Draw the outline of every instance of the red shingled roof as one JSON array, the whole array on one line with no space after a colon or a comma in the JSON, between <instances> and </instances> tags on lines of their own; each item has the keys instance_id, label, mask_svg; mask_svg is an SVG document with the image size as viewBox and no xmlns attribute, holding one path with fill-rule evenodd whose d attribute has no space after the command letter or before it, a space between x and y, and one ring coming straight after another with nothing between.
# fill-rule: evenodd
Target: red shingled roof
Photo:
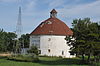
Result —
<instances>
[{"instance_id":1,"label":"red shingled roof","mask_svg":"<svg viewBox=\"0 0 100 66\"><path fill-rule=\"evenodd\" d=\"M63 22L57 18L56 17L54 18L50 18L41 23L32 33L31 31L31 35L65 35L65 36L69 35L73 35L73 33L69 27Z\"/></svg>"}]
</instances>

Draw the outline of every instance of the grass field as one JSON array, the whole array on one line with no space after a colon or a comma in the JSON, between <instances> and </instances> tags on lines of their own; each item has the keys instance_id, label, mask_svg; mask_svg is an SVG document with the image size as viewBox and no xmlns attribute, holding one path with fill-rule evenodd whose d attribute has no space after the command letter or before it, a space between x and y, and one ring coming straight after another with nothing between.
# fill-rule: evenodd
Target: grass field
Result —
<instances>
[{"instance_id":1,"label":"grass field","mask_svg":"<svg viewBox=\"0 0 100 66\"><path fill-rule=\"evenodd\" d=\"M65 59L61 58L57 58L43 57L39 57L40 61L38 62L21 62L8 60L5 58L0 58L0 66L52 66L50 65L55 66L87 66L89 65L85 65L79 64L80 60L81 59L76 58L68 59L69 58Z\"/></svg>"}]
</instances>

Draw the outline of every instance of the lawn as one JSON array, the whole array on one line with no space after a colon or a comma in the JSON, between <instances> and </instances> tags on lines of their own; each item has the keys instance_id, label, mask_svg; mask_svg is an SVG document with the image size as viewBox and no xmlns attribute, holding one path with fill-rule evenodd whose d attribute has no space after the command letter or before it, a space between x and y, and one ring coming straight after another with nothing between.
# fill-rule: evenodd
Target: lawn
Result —
<instances>
[{"instance_id":1,"label":"lawn","mask_svg":"<svg viewBox=\"0 0 100 66\"><path fill-rule=\"evenodd\" d=\"M0 66L52 66L50 65L55 66L89 66L87 65L83 65L79 64L80 60L81 59L75 58L70 59L66 58L68 59L64 58L57 58L43 57L39 57L40 61L38 62L21 62L8 60L5 58L0 58Z\"/></svg>"}]
</instances>

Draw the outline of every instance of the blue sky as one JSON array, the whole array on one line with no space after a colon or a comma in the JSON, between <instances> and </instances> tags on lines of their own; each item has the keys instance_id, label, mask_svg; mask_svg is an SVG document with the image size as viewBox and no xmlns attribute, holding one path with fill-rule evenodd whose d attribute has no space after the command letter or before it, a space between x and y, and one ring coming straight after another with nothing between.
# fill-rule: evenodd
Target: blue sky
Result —
<instances>
[{"instance_id":1,"label":"blue sky","mask_svg":"<svg viewBox=\"0 0 100 66\"><path fill-rule=\"evenodd\" d=\"M70 27L71 27L71 22L72 24L73 19L80 18L90 17L92 21L96 21L94 22L100 21L100 0L0 0L0 28L2 28L6 31L8 32L12 32L16 30L16 25L18 17L18 8L20 4L22 7L22 19L23 33L29 33L35 29L40 23L50 17L50 13L49 12L54 8L56 9L58 13L57 17L63 21Z\"/></svg>"}]
</instances>

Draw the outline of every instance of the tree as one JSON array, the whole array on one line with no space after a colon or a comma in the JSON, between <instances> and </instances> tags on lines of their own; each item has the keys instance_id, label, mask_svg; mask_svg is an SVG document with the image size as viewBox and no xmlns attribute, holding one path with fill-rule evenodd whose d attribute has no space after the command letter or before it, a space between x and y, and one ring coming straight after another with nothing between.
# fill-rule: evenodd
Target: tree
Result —
<instances>
[{"instance_id":1,"label":"tree","mask_svg":"<svg viewBox=\"0 0 100 66\"><path fill-rule=\"evenodd\" d=\"M29 34L25 34L21 35L21 37L19 38L20 44L21 42L21 47L24 48L29 48L29 36L30 38Z\"/></svg>"},{"instance_id":2,"label":"tree","mask_svg":"<svg viewBox=\"0 0 100 66\"><path fill-rule=\"evenodd\" d=\"M14 48L13 46L15 41L14 39L18 36L14 33L10 32L6 32L2 29L0 29L0 51L3 52L12 52Z\"/></svg>"},{"instance_id":3,"label":"tree","mask_svg":"<svg viewBox=\"0 0 100 66\"><path fill-rule=\"evenodd\" d=\"M7 42L6 44L7 37L7 33L2 30L4 29L0 29L0 51L2 52L6 52L7 50Z\"/></svg>"},{"instance_id":4,"label":"tree","mask_svg":"<svg viewBox=\"0 0 100 66\"><path fill-rule=\"evenodd\" d=\"M7 44L7 51L11 51L15 50L15 46L16 42L15 38L17 38L17 35L15 33L9 32L7 34L7 42L6 40Z\"/></svg>"},{"instance_id":5,"label":"tree","mask_svg":"<svg viewBox=\"0 0 100 66\"><path fill-rule=\"evenodd\" d=\"M38 48L35 46L31 46L31 47L28 51L28 53L33 53L37 55L40 54L38 52Z\"/></svg>"},{"instance_id":6,"label":"tree","mask_svg":"<svg viewBox=\"0 0 100 66\"><path fill-rule=\"evenodd\" d=\"M72 45L71 50L70 52L76 54L78 57L78 55L82 55L82 60L84 60L84 55L88 55L88 61L90 61L90 58L92 54L93 56L95 52L96 54L98 50L99 52L100 48L97 47L98 45L100 47L100 25L98 23L94 23L90 21L90 18L84 18L83 20L81 19L77 19L73 20L72 26L74 27L72 29L74 33L73 36L75 39L76 40L70 40L73 39L69 37L71 36L67 36L66 39L68 41L68 45Z\"/></svg>"},{"instance_id":7,"label":"tree","mask_svg":"<svg viewBox=\"0 0 100 66\"><path fill-rule=\"evenodd\" d=\"M89 49L87 51L88 57L88 61L90 61L90 56L95 54L95 52L99 51L100 54L100 37L99 39L100 35L100 34L99 30L100 32L99 28L99 24L97 23L92 23L88 26L89 30L89 33L87 34L86 41L86 49ZM98 47L99 47L99 48L98 49Z\"/></svg>"}]
</instances>

